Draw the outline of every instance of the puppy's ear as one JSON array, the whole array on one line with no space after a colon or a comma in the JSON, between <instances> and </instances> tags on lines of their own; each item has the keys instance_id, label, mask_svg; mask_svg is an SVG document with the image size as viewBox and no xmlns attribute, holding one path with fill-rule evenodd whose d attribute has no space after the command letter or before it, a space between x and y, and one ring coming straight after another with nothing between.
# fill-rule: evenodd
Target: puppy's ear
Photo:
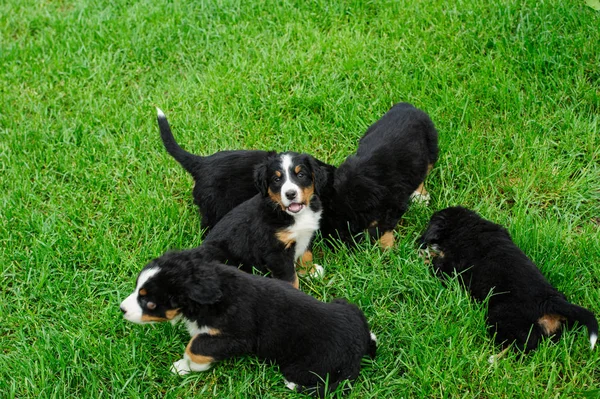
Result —
<instances>
[{"instance_id":1,"label":"puppy's ear","mask_svg":"<svg viewBox=\"0 0 600 399\"><path fill-rule=\"evenodd\" d=\"M254 182L255 186L259 192L263 196L267 196L268 192L267 166L267 162L263 162L255 167L254 172Z\"/></svg>"},{"instance_id":2,"label":"puppy's ear","mask_svg":"<svg viewBox=\"0 0 600 399\"><path fill-rule=\"evenodd\" d=\"M425 231L419 240L419 247L423 248L427 246L438 242L442 238L443 232L447 225L447 221L445 217L439 214L434 214L431 219Z\"/></svg>"},{"instance_id":3,"label":"puppy's ear","mask_svg":"<svg viewBox=\"0 0 600 399\"><path fill-rule=\"evenodd\" d=\"M311 156L308 156L309 164L312 170L313 176L314 185L316 194L320 195L327 184L328 175L327 174L327 165L322 163Z\"/></svg>"},{"instance_id":4,"label":"puppy's ear","mask_svg":"<svg viewBox=\"0 0 600 399\"><path fill-rule=\"evenodd\" d=\"M187 284L186 289L186 294L188 298L197 303L203 305L214 304L221 300L223 295L221 290L220 277L218 276L214 265L203 265L196 269Z\"/></svg>"}]
</instances>

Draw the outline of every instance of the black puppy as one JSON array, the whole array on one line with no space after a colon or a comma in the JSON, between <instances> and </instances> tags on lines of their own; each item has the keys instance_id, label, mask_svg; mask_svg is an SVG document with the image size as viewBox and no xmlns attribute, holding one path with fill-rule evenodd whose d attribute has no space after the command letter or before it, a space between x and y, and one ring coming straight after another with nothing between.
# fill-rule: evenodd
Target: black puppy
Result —
<instances>
[{"instance_id":1,"label":"black puppy","mask_svg":"<svg viewBox=\"0 0 600 399\"><path fill-rule=\"evenodd\" d=\"M357 378L361 365L361 358L367 354L374 359L376 352L376 338L370 331L364 315L357 307L342 300L324 303L280 281L254 276L224 265L197 259L195 251L184 251L165 258L159 258L148 264L139 274L134 292L121 303L120 307L126 319L135 323L143 323L183 319L192 338L182 359L173 364L172 371L179 374L208 370L213 362L246 354L252 354L266 360L276 362L287 381L285 386L294 390L323 396L327 391L332 391L343 381Z\"/></svg>"},{"instance_id":2,"label":"black puppy","mask_svg":"<svg viewBox=\"0 0 600 399\"><path fill-rule=\"evenodd\" d=\"M274 151L243 150L225 151L220 151L208 156L200 156L187 152L178 145L174 138L167 120L163 112L157 108L157 118L162 140L168 153L184 167L194 178L193 198L198 207L202 217L202 227L208 229L213 228L220 219L231 210L257 193L253 177L255 166L267 160L268 156L275 155Z\"/></svg>"},{"instance_id":3,"label":"black puppy","mask_svg":"<svg viewBox=\"0 0 600 399\"><path fill-rule=\"evenodd\" d=\"M374 237L379 239L383 248L392 247L394 240L393 231L401 217L406 211L412 195L425 195L422 183L438 157L438 136L434 125L426 113L407 103L395 104L380 120L371 125L360 141L356 154L348 157L335 171L333 187L329 187L323 197L324 209L321 230L324 237L340 238L343 242L350 244L359 239L360 234L366 230Z\"/></svg>"},{"instance_id":4,"label":"black puppy","mask_svg":"<svg viewBox=\"0 0 600 399\"><path fill-rule=\"evenodd\" d=\"M482 218L473 211L460 207L451 207L435 213L432 217L426 230L420 240L422 247L427 247L435 253L432 262L435 271L441 278L458 272L461 282L476 300L483 301L489 296L487 318L488 327L491 334L495 334L495 341L506 348L514 341L517 348L525 352L535 349L542 337L554 336L555 341L559 339L563 329L577 322L588 327L590 343L593 350L598 334L598 324L594 315L586 309L568 302L564 295L551 286L536 266L514 243L505 228Z\"/></svg>"},{"instance_id":5,"label":"black puppy","mask_svg":"<svg viewBox=\"0 0 600 399\"><path fill-rule=\"evenodd\" d=\"M298 280L294 262L303 255L319 225L322 210L319 195L324 179L323 173L314 158L310 155L287 152L271 156L256 168L254 178L256 189L260 193L236 207L222 218L206 236L201 246L193 250L206 261L218 261L238 267L250 273L254 267L264 273L270 272L273 277L287 281L298 289ZM320 266L314 265L313 273L321 274L323 270ZM167 253L162 257L166 259L177 254Z\"/></svg>"}]
</instances>

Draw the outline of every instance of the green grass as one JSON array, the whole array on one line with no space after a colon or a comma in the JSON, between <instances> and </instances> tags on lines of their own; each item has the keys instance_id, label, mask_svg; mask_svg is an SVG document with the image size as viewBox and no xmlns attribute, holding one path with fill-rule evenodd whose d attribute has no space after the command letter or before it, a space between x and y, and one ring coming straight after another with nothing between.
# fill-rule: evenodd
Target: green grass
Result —
<instances>
[{"instance_id":1,"label":"green grass","mask_svg":"<svg viewBox=\"0 0 600 399\"><path fill-rule=\"evenodd\" d=\"M171 248L187 248L199 245L199 218L191 200L192 179L163 151L155 121L155 105L165 110L178 140L190 151L207 154L232 147L305 151L336 165L355 150L360 135L396 101L408 101L429 112L440 133L441 156L427 183L433 199L429 207L412 207L397 230L397 248L385 253L365 243L353 252L323 250L317 261L327 268L323 281L302 282L302 290L325 301L342 296L361 306L380 340L378 358L364 368L349 398L452 397L483 398L600 396L600 350L590 351L584 331L571 331L556 345L546 342L528 357L512 355L492 366L486 360L495 350L484 328L484 307L472 302L456 283L444 289L416 254L415 241L434 209L462 203L507 226L517 243L568 298L600 315L600 29L600 14L579 1L365 1L282 2L217 0L199 2L171 1L75 0L38 1L12 0L0 3L0 393L9 398L120 397L291 397L276 366L247 357L224 361L208 372L184 377L170 375L169 366L183 353L188 337L181 325L138 326L123 321L117 304L131 291L137 271L150 259Z\"/></svg>"}]
</instances>

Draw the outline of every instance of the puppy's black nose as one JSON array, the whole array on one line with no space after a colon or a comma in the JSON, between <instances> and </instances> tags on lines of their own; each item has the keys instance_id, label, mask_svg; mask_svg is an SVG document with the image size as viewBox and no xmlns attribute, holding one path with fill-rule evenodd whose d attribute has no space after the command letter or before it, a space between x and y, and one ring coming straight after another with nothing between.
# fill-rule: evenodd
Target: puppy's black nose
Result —
<instances>
[{"instance_id":1,"label":"puppy's black nose","mask_svg":"<svg viewBox=\"0 0 600 399\"><path fill-rule=\"evenodd\" d=\"M126 313L126 309L124 309L121 305L120 307L120 311L121 309L122 313Z\"/></svg>"},{"instance_id":2,"label":"puppy's black nose","mask_svg":"<svg viewBox=\"0 0 600 399\"><path fill-rule=\"evenodd\" d=\"M295 190L290 190L286 192L285 195L287 199L292 200L296 198L297 194Z\"/></svg>"}]
</instances>

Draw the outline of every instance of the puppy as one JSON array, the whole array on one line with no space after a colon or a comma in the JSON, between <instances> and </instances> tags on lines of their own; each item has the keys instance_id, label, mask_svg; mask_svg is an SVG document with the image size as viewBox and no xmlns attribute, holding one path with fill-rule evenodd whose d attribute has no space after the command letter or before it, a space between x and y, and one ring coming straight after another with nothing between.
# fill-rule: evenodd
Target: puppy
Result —
<instances>
[{"instance_id":1,"label":"puppy","mask_svg":"<svg viewBox=\"0 0 600 399\"><path fill-rule=\"evenodd\" d=\"M406 210L412 195L425 195L423 184L424 179L435 163L438 156L438 136L434 125L426 113L407 103L400 103L395 105L379 120L371 126L360 140L356 154L348 157L334 172L333 186L323 198L324 208L321 230L324 237L338 238L346 244L351 244L360 239L361 233L367 230L371 236L377 238L383 248L390 248L394 242L393 230Z\"/></svg>"},{"instance_id":2,"label":"puppy","mask_svg":"<svg viewBox=\"0 0 600 399\"><path fill-rule=\"evenodd\" d=\"M294 263L306 251L315 232L319 227L322 209L319 193L324 183L324 178L321 168L311 155L286 152L268 158L256 168L254 173L255 189L260 193L236 207L222 218L206 236L201 246L194 250L204 261L218 261L238 267L250 273L254 268L263 273L270 272L273 277L286 281L298 289L298 279ZM322 268L316 264L313 273L322 273ZM171 252L163 257L174 256Z\"/></svg>"},{"instance_id":3,"label":"puppy","mask_svg":"<svg viewBox=\"0 0 600 399\"><path fill-rule=\"evenodd\" d=\"M438 255L433 258L432 263L436 274L443 278L454 273L459 273L461 282L476 300L483 301L489 296L487 315L487 322L490 333L494 335L496 343L507 348L513 341L519 350L526 352L536 349L541 337L551 337L555 340L559 339L564 328L572 325L576 322L587 327L592 350L595 345L598 333L598 324L594 315L586 309L568 302L564 295L551 286L533 262L514 244L506 229L482 218L473 211L460 207L451 207L438 212L433 215L426 230L420 240L422 246L433 250Z\"/></svg>"},{"instance_id":4,"label":"puppy","mask_svg":"<svg viewBox=\"0 0 600 399\"><path fill-rule=\"evenodd\" d=\"M158 117L157 118L162 140L167 152L189 172L194 179L193 198L200 211L202 219L201 225L205 229L212 229L221 218L238 205L252 197L257 193L253 178L254 168L276 152L272 151L245 150L221 151L209 156L201 156L192 154L182 149L175 140L166 117L162 111L157 108Z\"/></svg>"},{"instance_id":5,"label":"puppy","mask_svg":"<svg viewBox=\"0 0 600 399\"><path fill-rule=\"evenodd\" d=\"M376 338L370 331L364 315L357 307L342 300L324 303L280 281L247 274L228 266L199 259L194 251L185 251L166 258L159 258L148 264L138 276L135 291L120 304L125 319L137 324L182 319L186 325L192 338L186 348L183 358L173 364L171 371L180 374L208 370L213 362L250 353L264 360L277 362L286 380L286 386L294 390L323 396L327 391L333 391L343 381L357 378L361 365L361 358L367 354L374 359L376 352Z\"/></svg>"}]
</instances>

